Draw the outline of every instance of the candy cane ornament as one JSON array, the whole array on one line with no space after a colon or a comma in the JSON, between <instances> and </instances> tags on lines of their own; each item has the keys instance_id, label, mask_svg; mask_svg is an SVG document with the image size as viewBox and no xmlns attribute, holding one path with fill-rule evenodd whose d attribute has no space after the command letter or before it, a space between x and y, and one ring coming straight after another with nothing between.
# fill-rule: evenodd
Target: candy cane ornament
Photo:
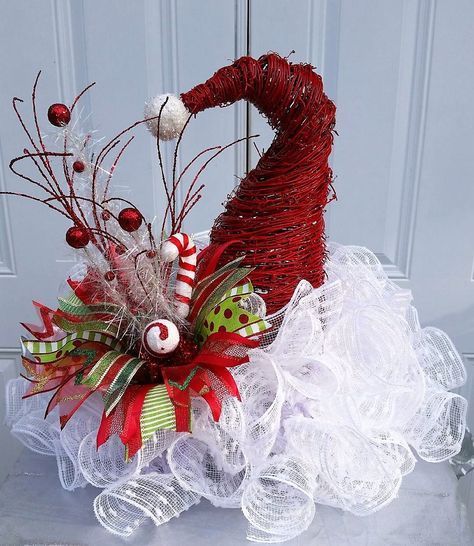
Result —
<instances>
[{"instance_id":1,"label":"candy cane ornament","mask_svg":"<svg viewBox=\"0 0 474 546\"><path fill-rule=\"evenodd\" d=\"M197 254L195 244L191 237L184 233L176 233L163 243L161 247L161 258L166 262L173 262L179 255L178 270L176 279L175 294L175 303L177 315L181 318L186 318L189 312L191 297L195 278Z\"/></svg>"}]
</instances>

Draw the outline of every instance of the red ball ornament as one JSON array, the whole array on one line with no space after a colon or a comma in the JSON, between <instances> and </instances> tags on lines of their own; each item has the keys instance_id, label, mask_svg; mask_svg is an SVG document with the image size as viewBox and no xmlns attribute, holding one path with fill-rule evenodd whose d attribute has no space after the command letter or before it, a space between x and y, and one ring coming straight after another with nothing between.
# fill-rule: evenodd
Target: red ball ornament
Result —
<instances>
[{"instance_id":1,"label":"red ball ornament","mask_svg":"<svg viewBox=\"0 0 474 546\"><path fill-rule=\"evenodd\" d=\"M150 250L146 252L146 257L150 259L154 259L155 258L157 254L155 250Z\"/></svg>"},{"instance_id":2,"label":"red ball ornament","mask_svg":"<svg viewBox=\"0 0 474 546\"><path fill-rule=\"evenodd\" d=\"M109 270L104 275L105 280L107 280L109 282L113 281L115 278L115 274L114 272Z\"/></svg>"},{"instance_id":3,"label":"red ball ornament","mask_svg":"<svg viewBox=\"0 0 474 546\"><path fill-rule=\"evenodd\" d=\"M68 229L66 233L66 241L72 248L79 249L84 247L90 242L90 237L87 229L83 227L77 226L73 226Z\"/></svg>"},{"instance_id":4,"label":"red ball ornament","mask_svg":"<svg viewBox=\"0 0 474 546\"><path fill-rule=\"evenodd\" d=\"M101 216L104 221L106 221L110 220L111 216L110 212L108 210L104 210L101 212Z\"/></svg>"},{"instance_id":5,"label":"red ball ornament","mask_svg":"<svg viewBox=\"0 0 474 546\"><path fill-rule=\"evenodd\" d=\"M142 214L136 209L131 207L123 209L119 214L118 220L120 227L124 230L128 232L133 232L139 229L142 223Z\"/></svg>"},{"instance_id":6,"label":"red ball ornament","mask_svg":"<svg viewBox=\"0 0 474 546\"><path fill-rule=\"evenodd\" d=\"M83 161L79 160L75 160L72 166L74 171L78 173L82 173L85 169L85 165Z\"/></svg>"},{"instance_id":7,"label":"red ball ornament","mask_svg":"<svg viewBox=\"0 0 474 546\"><path fill-rule=\"evenodd\" d=\"M65 104L59 103L55 103L49 107L48 112L48 119L51 124L57 127L61 127L67 125L71 118L71 113L69 109Z\"/></svg>"}]
</instances>

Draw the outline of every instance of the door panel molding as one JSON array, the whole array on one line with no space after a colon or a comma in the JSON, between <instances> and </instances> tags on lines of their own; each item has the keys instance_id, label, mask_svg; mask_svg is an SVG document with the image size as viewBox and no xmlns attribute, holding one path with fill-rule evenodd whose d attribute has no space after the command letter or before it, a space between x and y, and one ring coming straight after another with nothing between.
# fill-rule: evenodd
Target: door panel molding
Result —
<instances>
[{"instance_id":1,"label":"door panel molding","mask_svg":"<svg viewBox=\"0 0 474 546\"><path fill-rule=\"evenodd\" d=\"M13 248L14 248L12 237L12 229L7 199L10 197L1 195L0 198L0 276L8 276L12 277L16 276L16 266ZM6 191L6 186L5 171L1 139L0 141L0 191Z\"/></svg>"},{"instance_id":2,"label":"door panel molding","mask_svg":"<svg viewBox=\"0 0 474 546\"><path fill-rule=\"evenodd\" d=\"M67 104L73 100L85 86L89 84L88 77L86 50L84 39L84 11L83 0L74 0L73 4L70 0L51 0L52 24L55 50L58 99ZM89 132L93 131L93 117L89 92L81 98L81 118L80 122L82 130ZM56 262L70 264L70 268L77 260L65 246L56 256Z\"/></svg>"},{"instance_id":3,"label":"door panel molding","mask_svg":"<svg viewBox=\"0 0 474 546\"><path fill-rule=\"evenodd\" d=\"M419 185L425 133L425 125L431 67L432 47L434 28L435 2L428 0L419 0L418 2L404 1L403 6L403 17L400 41L400 51L399 74L396 111L395 115L389 178L388 182L389 196L387 206L386 238L383 251L377 254L390 278L400 280L408 280L410 276L413 242L417 211Z\"/></svg>"},{"instance_id":4,"label":"door panel molding","mask_svg":"<svg viewBox=\"0 0 474 546\"><path fill-rule=\"evenodd\" d=\"M2 451L0 469L0 484L4 480L7 475L9 470L18 456L22 448L20 443L10 434L10 429L4 424L5 416L5 411L4 394L6 385L8 381L17 377L18 371L18 364L20 357L20 353L18 349L2 348L0 351L0 391L2 394L0 398L0 444L2 447Z\"/></svg>"},{"instance_id":5,"label":"door panel molding","mask_svg":"<svg viewBox=\"0 0 474 546\"><path fill-rule=\"evenodd\" d=\"M313 65L317 67L318 72L323 76L324 82L325 92L333 101L337 101L337 83L339 67L339 38L341 7L341 0L326 0L316 3L312 0L308 0L308 41L307 58Z\"/></svg>"}]
</instances>

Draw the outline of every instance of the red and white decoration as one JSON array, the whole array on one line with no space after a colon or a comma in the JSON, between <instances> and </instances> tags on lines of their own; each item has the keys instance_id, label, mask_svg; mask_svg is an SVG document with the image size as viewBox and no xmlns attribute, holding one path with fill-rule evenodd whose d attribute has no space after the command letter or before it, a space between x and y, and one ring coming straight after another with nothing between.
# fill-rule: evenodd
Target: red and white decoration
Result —
<instances>
[{"instance_id":1,"label":"red and white decoration","mask_svg":"<svg viewBox=\"0 0 474 546\"><path fill-rule=\"evenodd\" d=\"M189 312L189 308L196 271L196 258L197 254L196 247L192 239L189 235L182 233L176 233L161 245L161 258L166 262L172 262L179 256L178 269L175 288L176 312L180 318L186 318Z\"/></svg>"},{"instance_id":2,"label":"red and white decoration","mask_svg":"<svg viewBox=\"0 0 474 546\"><path fill-rule=\"evenodd\" d=\"M81 275L69 275L67 297L60 297L57 312L38 304L43 327L25 326L36 339L23 341L23 362L28 374L8 383L6 421L16 437L35 452L56 456L62 486L70 491L89 484L102 489L93 502L97 520L112 533L126 538L148 519L161 526L204 498L222 508L240 508L248 521L247 538L256 542L280 542L296 538L319 516L317 504L329 505L364 517L392 501L419 458L433 463L448 460L460 451L465 431L467 400L452 391L467 379L463 361L445 332L421 325L410 293L388 279L378 258L366 248L326 243L323 213L332 196L332 174L328 160L333 140L335 106L324 93L321 78L308 64L294 64L275 54L241 58L180 97L165 94L146 103L145 118L127 127L98 150L91 148L88 136L71 140L80 93L70 106L56 103L44 115L58 131L59 151L47 151L35 109L37 78L32 95L36 131L29 132L14 98L14 109L32 146L9 164L13 172L43 190L43 198L21 192L4 192L38 201L67 218L66 242L79 253ZM133 138L127 134L145 123L156 138L161 162L160 140L177 138L174 159L191 114L244 99L255 104L277 130L276 139L232 195L212 229L210 242L198 255L195 243L182 226L190 211L200 200L203 186L192 180L178 211L176 195L181 178L174 167L171 181L160 163L167 204L160 233L129 200L108 195L112 172ZM14 169L24 159L33 160L39 171L38 183ZM60 185L51 165L59 164L66 182ZM219 154L232 144L206 150Z\"/></svg>"},{"instance_id":3,"label":"red and white decoration","mask_svg":"<svg viewBox=\"0 0 474 546\"><path fill-rule=\"evenodd\" d=\"M179 346L180 336L178 329L175 324L168 320L164 319L160 319L152 322L145 327L142 338L143 345L147 352L153 356L158 357L171 353Z\"/></svg>"}]
</instances>

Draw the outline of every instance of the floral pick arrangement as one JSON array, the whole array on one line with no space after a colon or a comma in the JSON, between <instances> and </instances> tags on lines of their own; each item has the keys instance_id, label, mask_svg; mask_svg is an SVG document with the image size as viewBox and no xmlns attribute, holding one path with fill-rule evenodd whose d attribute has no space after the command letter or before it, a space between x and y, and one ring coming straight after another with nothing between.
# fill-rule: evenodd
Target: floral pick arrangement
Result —
<instances>
[{"instance_id":1,"label":"floral pick arrangement","mask_svg":"<svg viewBox=\"0 0 474 546\"><path fill-rule=\"evenodd\" d=\"M437 328L421 328L409 292L390 282L377 258L366 248L326 243L323 212L335 195L328 161L333 141L335 106L324 93L321 78L310 65L293 63L273 53L258 58L244 57L217 71L208 81L179 96L159 96L146 103L144 118L121 131L103 146L79 129L78 105L89 86L68 105L55 103L44 114L37 109L38 74L32 93L32 128L24 119L22 100L13 98L13 107L27 140L23 154L10 162L10 169L32 187L32 192L4 192L39 202L67 218L65 241L76 252L78 262L65 282L55 310L34 301L41 324L23 324L29 335L22 339L23 375L7 385L7 419L13 434L34 451L57 457L60 482L68 491L90 484L104 489L93 502L98 521L111 532L126 537L148 518L159 526L205 498L220 507L240 507L248 522L248 539L261 542L285 541L303 533L317 513L317 504L327 504L362 516L376 511L395 498L403 477L414 469L417 456L432 462L446 460L459 452L465 428L466 400L450 391L465 382L465 366L448 337ZM178 150L190 119L204 109L231 104L242 99L253 102L275 130L275 140L229 198L206 241L188 234L184 228L188 213L200 201L204 187L199 178L210 161L234 144L205 149L178 173ZM110 194L112 177L134 134L145 124L155 137L166 208L159 230L131 201ZM177 139L170 173L166 174L159 140ZM32 163L36 178L21 169L22 162ZM54 129L46 137L40 125L47 119ZM185 196L178 208L178 192Z\"/></svg>"}]
</instances>

